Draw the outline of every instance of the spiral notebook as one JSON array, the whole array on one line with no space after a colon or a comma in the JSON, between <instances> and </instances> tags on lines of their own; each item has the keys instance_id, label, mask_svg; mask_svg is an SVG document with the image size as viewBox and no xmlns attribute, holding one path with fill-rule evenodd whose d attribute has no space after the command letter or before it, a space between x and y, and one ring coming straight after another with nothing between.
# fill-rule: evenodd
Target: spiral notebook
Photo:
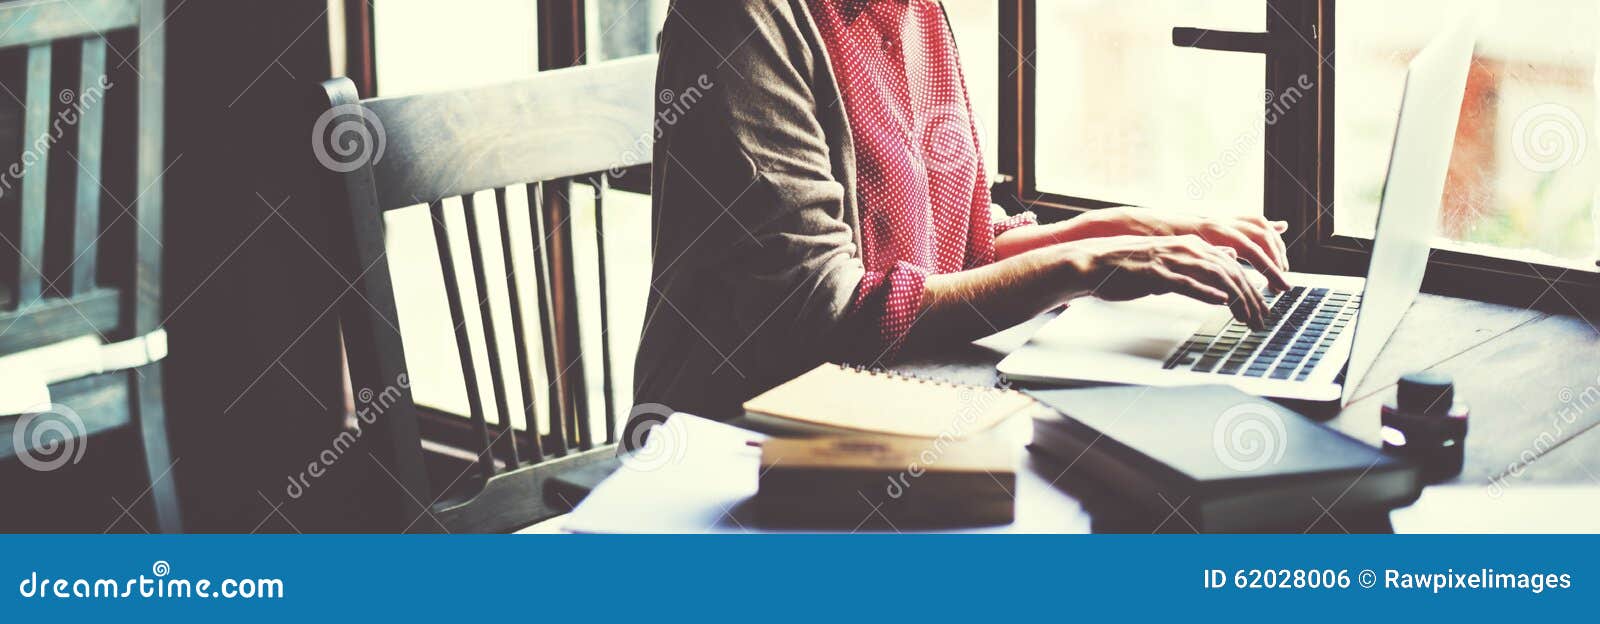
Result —
<instances>
[{"instance_id":1,"label":"spiral notebook","mask_svg":"<svg viewBox=\"0 0 1600 624\"><path fill-rule=\"evenodd\" d=\"M960 384L826 363L743 404L748 425L780 434L807 435L827 435L870 433L929 438L963 438L991 428L1036 403L1029 397L1013 390Z\"/></svg>"}]
</instances>

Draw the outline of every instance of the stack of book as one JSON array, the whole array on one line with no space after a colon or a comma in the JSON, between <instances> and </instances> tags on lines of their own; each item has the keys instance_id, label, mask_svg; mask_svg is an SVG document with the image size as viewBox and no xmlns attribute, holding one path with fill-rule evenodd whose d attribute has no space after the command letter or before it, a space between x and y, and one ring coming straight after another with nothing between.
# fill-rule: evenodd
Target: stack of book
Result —
<instances>
[{"instance_id":1,"label":"stack of book","mask_svg":"<svg viewBox=\"0 0 1600 624\"><path fill-rule=\"evenodd\" d=\"M745 403L747 424L771 433L793 437L770 439L763 444L758 491L754 503L765 520L807 526L835 526L901 529L909 527L994 525L1013 521L1017 450L994 427L1035 404L1028 396L1010 390L969 386L826 364Z\"/></svg>"},{"instance_id":2,"label":"stack of book","mask_svg":"<svg viewBox=\"0 0 1600 624\"><path fill-rule=\"evenodd\" d=\"M1304 531L1327 516L1350 512L1382 512L1412 503L1420 494L1422 483L1418 467L1308 419L1277 404L1223 385L1167 388L1116 387L1040 390L1029 393L1054 412L1040 412L1034 421L1033 450L1066 466L1069 471L1110 487L1126 508L1138 508L1175 526L1202 532Z\"/></svg>"}]
</instances>

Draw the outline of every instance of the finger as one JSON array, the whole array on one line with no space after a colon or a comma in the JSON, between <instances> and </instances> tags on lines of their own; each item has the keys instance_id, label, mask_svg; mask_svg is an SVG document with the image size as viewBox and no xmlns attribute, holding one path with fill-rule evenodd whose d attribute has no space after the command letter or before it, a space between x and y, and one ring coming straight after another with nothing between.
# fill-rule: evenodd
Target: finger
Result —
<instances>
[{"instance_id":1,"label":"finger","mask_svg":"<svg viewBox=\"0 0 1600 624\"><path fill-rule=\"evenodd\" d=\"M1229 306L1237 320L1255 327L1258 323L1255 310L1250 303L1242 283L1230 276L1224 267L1225 260L1219 258L1217 253L1202 251L1190 256L1177 256L1169 260L1169 264L1175 270L1202 283L1225 293L1226 298L1217 304Z\"/></svg>"},{"instance_id":2,"label":"finger","mask_svg":"<svg viewBox=\"0 0 1600 624\"><path fill-rule=\"evenodd\" d=\"M1280 270L1289 271L1287 247L1283 240L1282 235L1288 231L1289 225L1287 221L1274 221L1261 217L1254 217L1249 220L1265 230L1265 236L1276 256L1280 261Z\"/></svg>"},{"instance_id":3,"label":"finger","mask_svg":"<svg viewBox=\"0 0 1600 624\"><path fill-rule=\"evenodd\" d=\"M1248 309L1251 316L1250 324L1257 329L1264 327L1268 309L1262 296L1257 288L1252 284L1240 265L1235 261L1224 260L1219 263L1219 268L1238 286L1238 290L1243 299L1242 305Z\"/></svg>"},{"instance_id":4,"label":"finger","mask_svg":"<svg viewBox=\"0 0 1600 624\"><path fill-rule=\"evenodd\" d=\"M1268 239L1277 236L1259 228L1233 230L1232 234L1236 236L1234 243L1248 261L1267 278L1269 285L1276 291L1288 290L1289 285L1282 271L1285 266L1283 259L1277 254ZM1270 253L1267 249L1273 249Z\"/></svg>"},{"instance_id":5,"label":"finger","mask_svg":"<svg viewBox=\"0 0 1600 624\"><path fill-rule=\"evenodd\" d=\"M1265 228L1253 224L1259 217L1235 219L1231 224L1214 224L1208 233L1207 242L1234 258L1242 257L1262 272L1267 278L1268 284L1277 291L1287 289L1287 282L1282 277L1280 269L1280 260L1262 245L1270 245L1265 239Z\"/></svg>"},{"instance_id":6,"label":"finger","mask_svg":"<svg viewBox=\"0 0 1600 624\"><path fill-rule=\"evenodd\" d=\"M1287 245L1283 238L1283 234L1287 231L1287 222L1275 222L1274 228L1269 236L1269 239L1277 249L1282 259L1282 268L1285 272L1290 270L1289 258L1287 249ZM1279 229L1276 224L1282 224L1283 228Z\"/></svg>"},{"instance_id":7,"label":"finger","mask_svg":"<svg viewBox=\"0 0 1600 624\"><path fill-rule=\"evenodd\" d=\"M1279 234L1270 229L1253 225L1248 225L1240 228L1245 237L1263 251L1272 261L1273 266L1281 271L1287 269L1287 259L1280 246L1276 243L1281 242Z\"/></svg>"},{"instance_id":8,"label":"finger","mask_svg":"<svg viewBox=\"0 0 1600 624\"><path fill-rule=\"evenodd\" d=\"M1248 291L1254 291L1259 290L1244 272L1238 260L1240 256L1238 249L1229 246L1213 245L1201 249L1204 258L1217 263L1232 281L1236 278L1242 276L1244 288ZM1246 260L1252 260L1252 264L1263 261L1258 258L1250 256L1260 253L1258 248L1246 255ZM1248 241L1238 237L1234 243L1241 248L1248 248Z\"/></svg>"},{"instance_id":9,"label":"finger","mask_svg":"<svg viewBox=\"0 0 1600 624\"><path fill-rule=\"evenodd\" d=\"M1228 302L1229 295L1222 290L1205 284L1200 281L1183 274L1165 269L1158 269L1157 272L1171 292L1177 293L1208 304L1223 305Z\"/></svg>"},{"instance_id":10,"label":"finger","mask_svg":"<svg viewBox=\"0 0 1600 624\"><path fill-rule=\"evenodd\" d=\"M1270 220L1263 216L1257 215L1252 215L1241 218L1243 221L1282 233L1287 231L1289 226L1288 221L1276 221Z\"/></svg>"},{"instance_id":11,"label":"finger","mask_svg":"<svg viewBox=\"0 0 1600 624\"><path fill-rule=\"evenodd\" d=\"M1282 236L1286 228L1285 222L1271 222L1267 227L1261 228L1258 232L1254 232L1253 235L1263 247L1272 253L1277 261L1278 267L1281 271L1289 271L1287 248ZM1285 229L1279 229L1278 224L1284 224Z\"/></svg>"}]
</instances>

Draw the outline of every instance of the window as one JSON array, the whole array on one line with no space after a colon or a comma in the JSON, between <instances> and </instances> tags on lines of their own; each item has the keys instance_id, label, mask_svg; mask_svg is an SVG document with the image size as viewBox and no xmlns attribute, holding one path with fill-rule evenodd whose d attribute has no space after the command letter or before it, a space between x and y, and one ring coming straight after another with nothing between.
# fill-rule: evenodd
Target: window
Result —
<instances>
[{"instance_id":1,"label":"window","mask_svg":"<svg viewBox=\"0 0 1600 624\"><path fill-rule=\"evenodd\" d=\"M991 174L999 171L998 156L999 77L998 73L1000 40L998 35L1000 26L998 3L967 0L955 0L944 4L956 40L963 73L979 130L985 163Z\"/></svg>"},{"instance_id":2,"label":"window","mask_svg":"<svg viewBox=\"0 0 1600 624\"><path fill-rule=\"evenodd\" d=\"M505 81L527 76L539 70L536 0L479 0L446 4L413 0L373 0L373 53L379 95L390 96L454 89Z\"/></svg>"},{"instance_id":3,"label":"window","mask_svg":"<svg viewBox=\"0 0 1600 624\"><path fill-rule=\"evenodd\" d=\"M1218 213L1256 213L1291 222L1291 252L1300 270L1356 275L1364 272L1408 60L1466 4L1445 0L1144 0L1000 1L1001 47L1000 172L1008 182L996 188L1000 199L1035 209L1047 220L1105 206L1132 204ZM1593 279L1600 250L1600 142L1595 126L1600 123L1600 6L1592 0L1557 0L1535 3L1488 0L1484 4L1480 34L1426 289L1437 292L1529 306L1529 301L1591 301L1600 291Z\"/></svg>"},{"instance_id":4,"label":"window","mask_svg":"<svg viewBox=\"0 0 1600 624\"><path fill-rule=\"evenodd\" d=\"M589 0L586 4L586 37L589 62L599 62L644 54L654 53L657 49L656 38L664 22L669 4L668 0Z\"/></svg>"},{"instance_id":5,"label":"window","mask_svg":"<svg viewBox=\"0 0 1600 624\"><path fill-rule=\"evenodd\" d=\"M1265 56L1174 47L1171 40L1173 26L1195 26L1244 31L1262 31L1266 13L1264 0L1095 0L1079 2L1037 2L1037 37L1034 156L1036 189L1052 194L1103 201L1223 213L1261 213L1263 208Z\"/></svg>"},{"instance_id":6,"label":"window","mask_svg":"<svg viewBox=\"0 0 1600 624\"><path fill-rule=\"evenodd\" d=\"M1598 240L1596 211L1600 163L1594 131L1597 122L1596 61L1600 8L1593 0L1550 0L1532 3L1502 0L1488 3L1460 122L1440 224L1441 248L1558 266L1593 269ZM1448 0L1427 0L1399 3L1380 0L1343 0L1336 5L1339 87L1335 94L1335 222L1338 235L1371 238L1398 112L1405 65L1441 25L1438 16L1452 14L1459 3Z\"/></svg>"}]
</instances>

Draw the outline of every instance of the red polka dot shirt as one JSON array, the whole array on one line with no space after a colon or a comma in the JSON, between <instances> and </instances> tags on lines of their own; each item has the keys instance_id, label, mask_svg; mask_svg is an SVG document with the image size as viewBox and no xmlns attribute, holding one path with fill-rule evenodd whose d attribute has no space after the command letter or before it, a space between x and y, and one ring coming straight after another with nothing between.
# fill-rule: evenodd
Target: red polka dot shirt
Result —
<instances>
[{"instance_id":1,"label":"red polka dot shirt","mask_svg":"<svg viewBox=\"0 0 1600 624\"><path fill-rule=\"evenodd\" d=\"M855 146L863 263L867 271L854 296L851 314L872 316L879 328L880 354L892 357L917 319L927 275L956 272L994 262L994 238L1009 229L1034 223L1031 213L1008 218L992 211L987 174L979 148L978 133L960 66L956 45L940 5L932 0L810 0L811 9L825 44L843 99Z\"/></svg>"}]
</instances>

